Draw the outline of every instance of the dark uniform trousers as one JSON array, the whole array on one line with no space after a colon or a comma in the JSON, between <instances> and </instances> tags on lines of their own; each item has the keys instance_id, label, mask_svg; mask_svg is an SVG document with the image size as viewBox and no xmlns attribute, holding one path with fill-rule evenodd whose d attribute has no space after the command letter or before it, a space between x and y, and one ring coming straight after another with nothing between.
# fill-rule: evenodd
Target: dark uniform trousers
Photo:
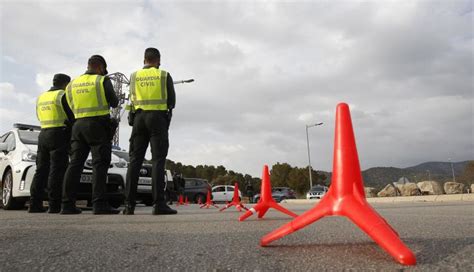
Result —
<instances>
[{"instance_id":1,"label":"dark uniform trousers","mask_svg":"<svg viewBox=\"0 0 474 272\"><path fill-rule=\"evenodd\" d=\"M48 189L48 196L50 204L56 205L60 205L61 201L61 194L64 176L69 160L68 156L70 140L70 130L64 127L60 127L56 128L50 128L42 129L39 135L38 144L36 163L37 168L30 189L31 201L39 205L43 200L44 190L47 186Z\"/></svg>"},{"instance_id":2,"label":"dark uniform trousers","mask_svg":"<svg viewBox=\"0 0 474 272\"><path fill-rule=\"evenodd\" d=\"M110 132L110 118L105 116L99 117L90 117L78 119L74 124L72 129L71 148L71 161L64 177L63 194L63 204L69 205L75 203L77 196L77 189L79 184L85 161L87 160L90 151L92 155L92 166L93 170L92 177L92 203L99 203L106 202L105 195L106 187L107 173L111 159L111 148L112 148Z\"/></svg>"},{"instance_id":3,"label":"dark uniform trousers","mask_svg":"<svg viewBox=\"0 0 474 272\"><path fill-rule=\"evenodd\" d=\"M168 125L167 112L163 111L144 111L138 110L135 116L134 123L130 140L130 162L127 173L127 179L125 196L127 205L131 206L135 206L136 202L136 195L139 176L139 172L142 166L148 145L150 142L152 157L152 185L153 203L156 204L165 201L165 183L164 178L166 157L168 153L169 144L168 135Z\"/></svg>"}]
</instances>

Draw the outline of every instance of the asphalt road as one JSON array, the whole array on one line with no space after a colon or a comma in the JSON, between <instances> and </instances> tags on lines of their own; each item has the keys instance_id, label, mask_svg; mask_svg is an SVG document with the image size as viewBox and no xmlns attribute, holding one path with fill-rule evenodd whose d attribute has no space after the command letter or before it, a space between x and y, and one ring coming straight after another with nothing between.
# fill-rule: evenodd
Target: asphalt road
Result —
<instances>
[{"instance_id":1,"label":"asphalt road","mask_svg":"<svg viewBox=\"0 0 474 272\"><path fill-rule=\"evenodd\" d=\"M239 214L234 208L220 213L215 209L201 209L196 205L178 207L179 214L170 216L152 216L150 207L138 207L135 216L114 215L110 216L93 216L89 210L80 215L69 215L29 214L25 211L0 211L0 271L79 271L161 271L166 270L185 271L320 271L324 270L379 271L474 271L474 202L454 202L450 203L373 204L375 208L398 232L403 241L411 248L417 257L418 265L409 267L400 265L348 220L340 217L328 217L277 241L267 248L259 247L259 241L262 236L289 221L289 217L271 209L263 219L257 219L255 215L243 222L237 220ZM287 208L299 214L309 209L312 205L284 204Z\"/></svg>"}]
</instances>

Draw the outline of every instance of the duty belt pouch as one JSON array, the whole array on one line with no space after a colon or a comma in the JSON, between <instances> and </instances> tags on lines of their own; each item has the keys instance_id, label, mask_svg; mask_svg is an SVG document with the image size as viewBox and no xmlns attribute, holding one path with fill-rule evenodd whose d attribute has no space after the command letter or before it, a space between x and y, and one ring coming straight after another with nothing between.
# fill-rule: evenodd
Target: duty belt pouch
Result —
<instances>
[{"instance_id":1,"label":"duty belt pouch","mask_svg":"<svg viewBox=\"0 0 474 272\"><path fill-rule=\"evenodd\" d=\"M132 126L133 127L135 116L136 112L132 110L130 110L128 114L128 122L129 126Z\"/></svg>"}]
</instances>

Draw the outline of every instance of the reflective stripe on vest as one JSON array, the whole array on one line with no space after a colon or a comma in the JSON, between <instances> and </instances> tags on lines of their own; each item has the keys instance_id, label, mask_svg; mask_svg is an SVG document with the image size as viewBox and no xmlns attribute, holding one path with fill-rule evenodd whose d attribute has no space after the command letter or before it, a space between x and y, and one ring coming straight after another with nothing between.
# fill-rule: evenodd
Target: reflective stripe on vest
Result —
<instances>
[{"instance_id":1,"label":"reflective stripe on vest","mask_svg":"<svg viewBox=\"0 0 474 272\"><path fill-rule=\"evenodd\" d=\"M134 109L151 110L168 110L167 99L167 72L153 67L150 68L142 69L133 73L130 79L130 87L131 99Z\"/></svg>"},{"instance_id":2,"label":"reflective stripe on vest","mask_svg":"<svg viewBox=\"0 0 474 272\"><path fill-rule=\"evenodd\" d=\"M38 97L37 102L36 108L37 116L42 128L63 127L65 126L64 122L66 121L67 117L62 106L61 100L64 94L64 90L57 90L55 91L49 91L45 92Z\"/></svg>"},{"instance_id":3,"label":"reflective stripe on vest","mask_svg":"<svg viewBox=\"0 0 474 272\"><path fill-rule=\"evenodd\" d=\"M99 75L94 75L84 74L72 81L66 88L66 95L68 103L72 110L76 119L87 117L101 116L109 114L109 106L106 100L104 87L103 86L104 77Z\"/></svg>"}]
</instances>

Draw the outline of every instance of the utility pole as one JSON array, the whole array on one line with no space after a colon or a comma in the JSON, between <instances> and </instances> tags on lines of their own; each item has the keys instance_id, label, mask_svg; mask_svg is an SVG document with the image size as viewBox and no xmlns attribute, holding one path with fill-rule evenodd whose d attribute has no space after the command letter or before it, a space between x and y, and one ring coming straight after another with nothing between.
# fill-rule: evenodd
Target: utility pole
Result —
<instances>
[{"instance_id":1,"label":"utility pole","mask_svg":"<svg viewBox=\"0 0 474 272\"><path fill-rule=\"evenodd\" d=\"M448 158L448 159L451 164L452 174L453 178L453 182L456 182L455 177L454 169L452 160L450 159L452 158Z\"/></svg>"},{"instance_id":2,"label":"utility pole","mask_svg":"<svg viewBox=\"0 0 474 272\"><path fill-rule=\"evenodd\" d=\"M308 161L309 163L308 168L309 174L310 186L310 190L313 187L312 182L312 170L310 156L310 150L309 141L308 128L318 126L324 124L322 123L315 123L317 124L310 125L306 125L306 129L307 143Z\"/></svg>"}]
</instances>

